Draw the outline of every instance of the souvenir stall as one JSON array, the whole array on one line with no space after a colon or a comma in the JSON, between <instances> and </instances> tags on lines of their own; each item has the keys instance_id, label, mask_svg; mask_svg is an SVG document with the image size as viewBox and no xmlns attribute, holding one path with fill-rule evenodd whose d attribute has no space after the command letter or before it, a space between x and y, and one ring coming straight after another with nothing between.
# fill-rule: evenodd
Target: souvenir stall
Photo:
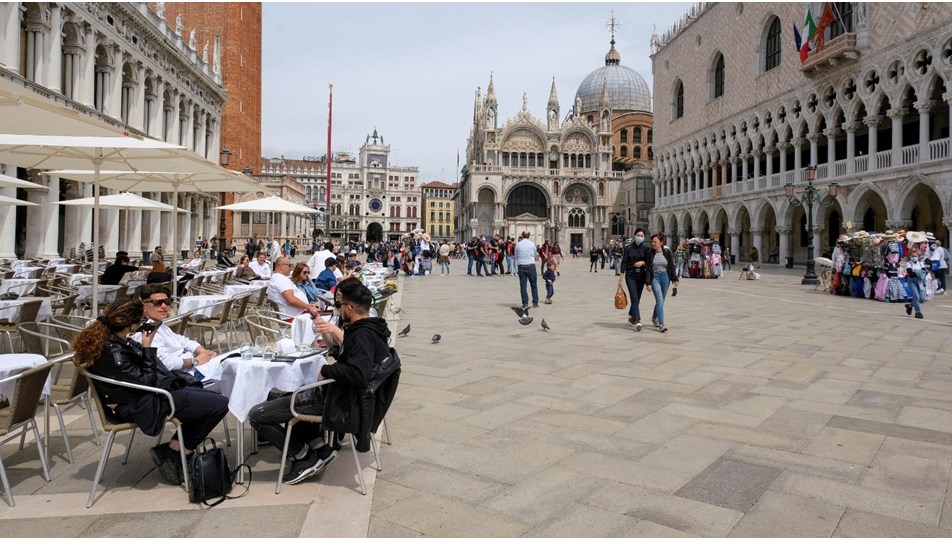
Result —
<instances>
[{"instance_id":1,"label":"souvenir stall","mask_svg":"<svg viewBox=\"0 0 952 540\"><path fill-rule=\"evenodd\" d=\"M682 277L715 279L721 276L723 272L722 257L722 251L717 235L709 239L701 238L692 238L682 242L675 254L676 265L679 260L684 260Z\"/></svg>"},{"instance_id":2,"label":"souvenir stall","mask_svg":"<svg viewBox=\"0 0 952 540\"><path fill-rule=\"evenodd\" d=\"M888 230L883 233L871 233L864 231L841 235L829 261L832 268L829 292L836 295L890 302L905 302L908 295L908 285L904 270L910 244L920 245L922 254L928 252L931 233L901 230L897 232ZM920 277L919 285L922 289L922 299L931 300L938 286L931 272L925 271Z\"/></svg>"}]
</instances>

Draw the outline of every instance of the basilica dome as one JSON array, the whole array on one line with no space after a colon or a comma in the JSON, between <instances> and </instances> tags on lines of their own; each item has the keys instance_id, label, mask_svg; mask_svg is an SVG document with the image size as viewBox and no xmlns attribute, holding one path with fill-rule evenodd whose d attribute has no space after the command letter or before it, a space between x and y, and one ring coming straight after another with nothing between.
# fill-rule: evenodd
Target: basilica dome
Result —
<instances>
[{"instance_id":1,"label":"basilica dome","mask_svg":"<svg viewBox=\"0 0 952 540\"><path fill-rule=\"evenodd\" d=\"M581 100L581 112L590 112L598 110L603 86L607 90L609 105L613 111L627 111L652 112L651 92L644 78L634 70L620 64L620 56L615 47L615 42L612 38L610 49L605 58L605 66L600 67L589 74L581 83L576 94L576 101Z\"/></svg>"}]
</instances>

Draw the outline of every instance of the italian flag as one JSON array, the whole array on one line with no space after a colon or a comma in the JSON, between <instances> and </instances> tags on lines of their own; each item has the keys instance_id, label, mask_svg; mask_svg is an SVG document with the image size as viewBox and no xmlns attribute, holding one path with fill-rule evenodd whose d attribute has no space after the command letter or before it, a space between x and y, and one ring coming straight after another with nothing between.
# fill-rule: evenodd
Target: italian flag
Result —
<instances>
[{"instance_id":1,"label":"italian flag","mask_svg":"<svg viewBox=\"0 0 952 540\"><path fill-rule=\"evenodd\" d=\"M812 9L808 6L803 28L803 39L801 44L799 33L797 33L795 27L795 36L800 56L801 63L805 62L808 56L810 49L810 43L815 37L817 27L812 14Z\"/></svg>"}]
</instances>

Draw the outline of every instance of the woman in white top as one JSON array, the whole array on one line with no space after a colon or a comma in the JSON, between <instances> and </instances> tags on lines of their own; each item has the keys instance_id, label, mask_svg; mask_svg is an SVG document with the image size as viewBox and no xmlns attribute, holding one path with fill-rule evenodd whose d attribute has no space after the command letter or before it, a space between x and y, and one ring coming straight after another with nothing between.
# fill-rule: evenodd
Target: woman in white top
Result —
<instances>
[{"instance_id":1,"label":"woman in white top","mask_svg":"<svg viewBox=\"0 0 952 540\"><path fill-rule=\"evenodd\" d=\"M183 269L195 272L199 272L202 267L204 262L200 252L196 251L193 256L191 260L183 265Z\"/></svg>"},{"instance_id":2,"label":"woman in white top","mask_svg":"<svg viewBox=\"0 0 952 540\"><path fill-rule=\"evenodd\" d=\"M948 271L950 260L950 253L948 249L944 248L941 241L936 240L931 256L931 261L938 261L938 269L933 271L938 282L937 294L946 294L946 276Z\"/></svg>"}]
</instances>

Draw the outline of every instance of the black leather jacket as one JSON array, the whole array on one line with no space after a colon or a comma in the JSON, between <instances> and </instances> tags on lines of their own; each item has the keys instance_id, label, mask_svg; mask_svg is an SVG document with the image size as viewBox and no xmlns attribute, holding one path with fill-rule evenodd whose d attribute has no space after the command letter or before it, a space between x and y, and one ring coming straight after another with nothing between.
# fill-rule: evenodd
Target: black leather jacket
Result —
<instances>
[{"instance_id":1,"label":"black leather jacket","mask_svg":"<svg viewBox=\"0 0 952 540\"><path fill-rule=\"evenodd\" d=\"M161 387L160 383L163 379L173 377L170 371L157 359L157 349L153 347L145 348L135 341L121 339L113 334L108 339L99 357L89 371L94 374L126 382L153 387ZM136 400L148 393L129 388L106 384L99 383L95 385L106 404L120 404Z\"/></svg>"},{"instance_id":2,"label":"black leather jacket","mask_svg":"<svg viewBox=\"0 0 952 540\"><path fill-rule=\"evenodd\" d=\"M653 250L646 244L639 245L633 242L625 246L621 262L621 267L624 271L633 273L637 278L645 279L647 275L648 267L652 264ZM639 268L635 268L634 264L640 261L646 264Z\"/></svg>"}]
</instances>

